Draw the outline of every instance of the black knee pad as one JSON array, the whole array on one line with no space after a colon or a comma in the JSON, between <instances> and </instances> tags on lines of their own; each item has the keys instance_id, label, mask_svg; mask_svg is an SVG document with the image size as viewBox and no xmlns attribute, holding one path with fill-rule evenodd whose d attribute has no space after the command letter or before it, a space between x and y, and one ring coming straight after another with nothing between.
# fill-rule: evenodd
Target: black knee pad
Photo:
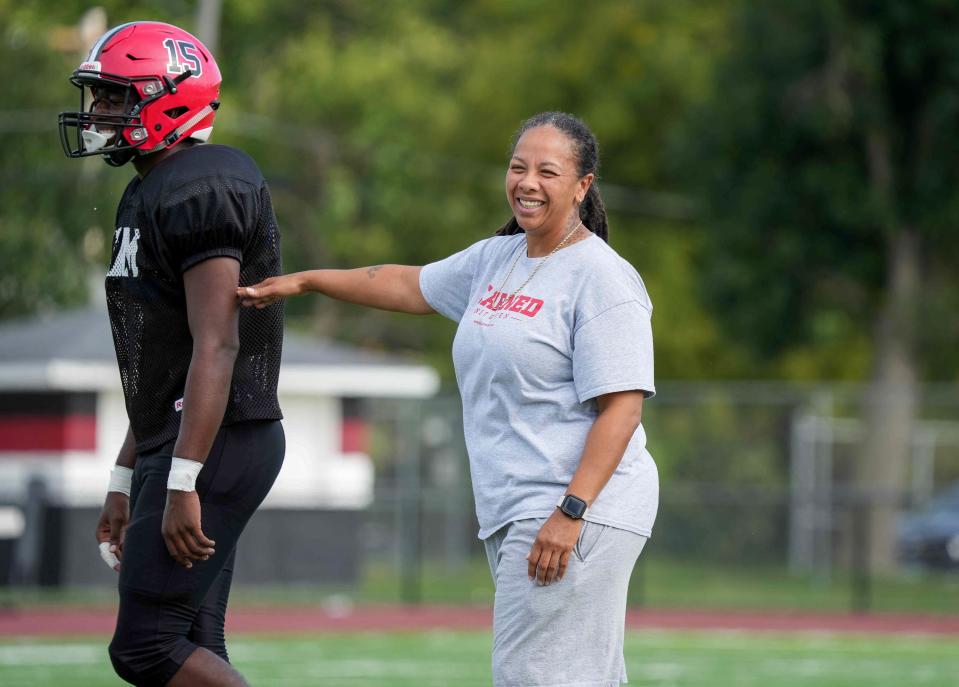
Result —
<instances>
[{"instance_id":1,"label":"black knee pad","mask_svg":"<svg viewBox=\"0 0 959 687\"><path fill-rule=\"evenodd\" d=\"M141 638L121 636L118 631L109 645L109 655L115 671L122 679L138 687L163 687L168 683L190 655L198 647L183 637L172 635L156 635L153 641L145 641Z\"/></svg>"},{"instance_id":2,"label":"black knee pad","mask_svg":"<svg viewBox=\"0 0 959 687\"><path fill-rule=\"evenodd\" d=\"M127 656L123 649L117 646L116 637L110 644L108 650L109 656L115 672L123 680L134 685L139 684L139 677L136 666L128 660Z\"/></svg>"},{"instance_id":3,"label":"black knee pad","mask_svg":"<svg viewBox=\"0 0 959 687\"><path fill-rule=\"evenodd\" d=\"M181 618L186 612L176 613L178 606L164 599L127 591L121 591L121 600L116 630L109 647L110 658L117 675L131 684L146 687L162 687L168 683L193 651L197 648L186 636L189 625L188 620Z\"/></svg>"}]
</instances>

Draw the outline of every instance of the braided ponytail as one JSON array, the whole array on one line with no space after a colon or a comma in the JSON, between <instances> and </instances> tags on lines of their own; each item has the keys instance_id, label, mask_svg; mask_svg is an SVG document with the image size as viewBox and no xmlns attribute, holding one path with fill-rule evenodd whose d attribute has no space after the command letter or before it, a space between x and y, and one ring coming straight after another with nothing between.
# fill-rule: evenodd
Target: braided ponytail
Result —
<instances>
[{"instance_id":1,"label":"braided ponytail","mask_svg":"<svg viewBox=\"0 0 959 687\"><path fill-rule=\"evenodd\" d=\"M582 222L600 238L608 243L608 223L605 206L596 183L595 179L590 186L584 199L579 209L579 215Z\"/></svg>"},{"instance_id":2,"label":"braided ponytail","mask_svg":"<svg viewBox=\"0 0 959 687\"><path fill-rule=\"evenodd\" d=\"M513 138L512 145L513 151L521 135L530 129L546 125L551 126L564 133L571 140L578 172L580 179L590 173L598 175L599 160L597 140L592 132L584 122L575 116L561 112L546 112L535 115L524 122ZM604 241L608 242L608 223L605 206L598 189L595 177L579 209L579 216L585 225ZM523 231L514 216L495 232L497 236L513 235Z\"/></svg>"}]
</instances>

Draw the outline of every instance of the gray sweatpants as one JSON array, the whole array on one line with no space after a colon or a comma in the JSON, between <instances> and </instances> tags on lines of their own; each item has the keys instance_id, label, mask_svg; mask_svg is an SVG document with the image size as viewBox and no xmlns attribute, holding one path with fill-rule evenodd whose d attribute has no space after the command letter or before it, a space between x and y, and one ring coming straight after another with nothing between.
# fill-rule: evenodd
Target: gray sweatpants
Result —
<instances>
[{"instance_id":1,"label":"gray sweatpants","mask_svg":"<svg viewBox=\"0 0 959 687\"><path fill-rule=\"evenodd\" d=\"M627 585L635 563L647 539L635 533L596 523L585 522L563 580L542 587L528 578L526 557L545 518L512 521L484 541L495 585L492 668L494 687L615 687L627 681L623 651Z\"/></svg>"}]
</instances>

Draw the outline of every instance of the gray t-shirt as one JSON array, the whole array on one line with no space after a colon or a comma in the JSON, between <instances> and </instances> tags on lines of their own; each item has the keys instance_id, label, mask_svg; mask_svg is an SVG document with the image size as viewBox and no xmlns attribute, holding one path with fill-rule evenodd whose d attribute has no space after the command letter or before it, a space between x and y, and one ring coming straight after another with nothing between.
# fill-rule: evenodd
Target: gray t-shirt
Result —
<instances>
[{"instance_id":1,"label":"gray t-shirt","mask_svg":"<svg viewBox=\"0 0 959 687\"><path fill-rule=\"evenodd\" d=\"M617 391L643 390L648 398L654 394L651 302L641 279L633 267L595 235L554 253L514 300L509 299L543 258L527 258L524 234L489 238L421 270L420 289L433 310L459 323L453 344L453 361L464 410L464 427L481 540L505 525L520 519L546 517L553 513L580 462L587 435L598 414L596 396ZM650 537L658 505L658 476L655 463L645 448L645 434L641 425L633 436L617 469L590 509L586 519ZM502 284L516 256L520 257L506 285Z\"/></svg>"}]
</instances>

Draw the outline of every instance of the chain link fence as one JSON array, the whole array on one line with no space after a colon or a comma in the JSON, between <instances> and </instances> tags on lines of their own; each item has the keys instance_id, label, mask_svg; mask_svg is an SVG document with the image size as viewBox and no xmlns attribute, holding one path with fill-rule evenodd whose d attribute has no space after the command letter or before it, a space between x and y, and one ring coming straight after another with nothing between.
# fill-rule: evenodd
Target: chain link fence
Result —
<instances>
[{"instance_id":1,"label":"chain link fence","mask_svg":"<svg viewBox=\"0 0 959 687\"><path fill-rule=\"evenodd\" d=\"M920 416L914 421L911 450L905 459L907 479L899 490L876 490L856 484L854 466L861 456L863 429L859 419L867 390L855 385L804 386L757 383L665 383L643 410L648 446L660 469L661 499L654 535L634 574L631 598L634 603L709 605L720 603L725 593L702 583L698 599L696 577L742 583L745 603L767 581L782 606L843 607L859 611L887 607L882 596L888 584L915 584L917 579L951 588L959 578L959 524L959 502L955 507L955 558L950 558L947 540L938 554L917 550L915 542L907 541L903 525L882 533L894 539L899 556L892 571L870 569L870 517L874 508L893 506L900 522L934 502L934 497L959 482L959 390L948 385L923 389ZM376 470L376 495L363 532L367 562L386 567L397 579L400 600L421 601L424 570L451 575L484 557L474 514L458 396L445 395L424 402L378 401L367 405ZM888 607L910 611L909 601L900 599ZM688 590L678 582L689 576Z\"/></svg>"}]
</instances>

